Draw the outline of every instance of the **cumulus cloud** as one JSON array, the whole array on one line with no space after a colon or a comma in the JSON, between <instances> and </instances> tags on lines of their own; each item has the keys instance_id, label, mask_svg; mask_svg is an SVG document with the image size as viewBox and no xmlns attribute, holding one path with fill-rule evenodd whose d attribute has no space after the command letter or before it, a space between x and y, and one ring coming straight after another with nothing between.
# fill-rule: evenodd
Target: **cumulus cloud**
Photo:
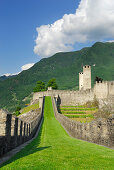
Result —
<instances>
[{"instance_id":1,"label":"cumulus cloud","mask_svg":"<svg viewBox=\"0 0 114 170\"><path fill-rule=\"evenodd\" d=\"M30 64L26 64L21 67L22 72L23 70L27 70L32 67L35 63L28 63Z\"/></svg>"},{"instance_id":2,"label":"cumulus cloud","mask_svg":"<svg viewBox=\"0 0 114 170\"><path fill-rule=\"evenodd\" d=\"M114 38L114 1L112 0L81 0L78 8L74 14L68 14L70 15L65 14L62 18L62 19L58 20L52 24L48 25L43 25L37 28L38 35L35 41L36 43L34 50L35 53L42 57L47 57L52 55L57 52L69 51L74 49L73 48L74 44L79 43L85 43L89 41L103 41L106 39L110 39Z\"/></svg>"},{"instance_id":3,"label":"cumulus cloud","mask_svg":"<svg viewBox=\"0 0 114 170\"><path fill-rule=\"evenodd\" d=\"M26 64L21 67L21 71L16 73L9 73L3 74L8 77L9 76L17 75L22 72L22 71L27 70L32 67L35 63L28 63L30 64Z\"/></svg>"}]
</instances>

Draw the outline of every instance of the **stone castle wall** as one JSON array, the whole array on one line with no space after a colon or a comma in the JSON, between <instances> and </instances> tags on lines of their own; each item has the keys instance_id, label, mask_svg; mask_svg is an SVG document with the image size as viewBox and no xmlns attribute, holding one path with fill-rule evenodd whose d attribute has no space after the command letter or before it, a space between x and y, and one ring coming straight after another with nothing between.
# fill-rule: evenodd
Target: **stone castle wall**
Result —
<instances>
[{"instance_id":1,"label":"stone castle wall","mask_svg":"<svg viewBox=\"0 0 114 170\"><path fill-rule=\"evenodd\" d=\"M58 96L60 104L63 105L73 105L84 104L89 101L93 101L94 99L94 93L93 89L91 90L82 91L78 91L62 90L56 90L41 92L34 93L33 98L34 103L36 101L42 96Z\"/></svg>"},{"instance_id":2,"label":"stone castle wall","mask_svg":"<svg viewBox=\"0 0 114 170\"><path fill-rule=\"evenodd\" d=\"M101 81L103 82L96 82L93 89L81 90L77 91L63 90L49 90L47 91L34 93L33 98L33 100L34 102L38 100L40 97L45 96L59 96L60 102L59 104L64 105L82 105L89 101L94 101L94 99L97 99L99 102L100 107L106 104L110 105L110 99L113 104L114 102L114 81L109 81L111 82L105 81ZM107 102L102 102L105 101Z\"/></svg>"},{"instance_id":3,"label":"stone castle wall","mask_svg":"<svg viewBox=\"0 0 114 170\"><path fill-rule=\"evenodd\" d=\"M39 113L37 114L35 113L35 118L34 118L30 121L24 121L24 118L22 119L6 112L7 111L0 110L0 156L1 156L11 150L25 142L31 139L35 134L40 124L41 120L43 116L43 113L44 101L42 97L43 103L42 101L42 106L40 114ZM35 112L36 112L37 111L32 111Z\"/></svg>"},{"instance_id":4,"label":"stone castle wall","mask_svg":"<svg viewBox=\"0 0 114 170\"><path fill-rule=\"evenodd\" d=\"M114 81L109 81L108 86L109 91L109 95L114 95Z\"/></svg>"},{"instance_id":5,"label":"stone castle wall","mask_svg":"<svg viewBox=\"0 0 114 170\"><path fill-rule=\"evenodd\" d=\"M55 116L56 118L66 130L71 136L76 138L88 141L94 143L102 145L109 147L114 148L114 115L113 115L107 119L98 119L89 123L83 123L72 120L59 113L58 112L57 107L57 103L55 99L53 97L52 100Z\"/></svg>"}]
</instances>

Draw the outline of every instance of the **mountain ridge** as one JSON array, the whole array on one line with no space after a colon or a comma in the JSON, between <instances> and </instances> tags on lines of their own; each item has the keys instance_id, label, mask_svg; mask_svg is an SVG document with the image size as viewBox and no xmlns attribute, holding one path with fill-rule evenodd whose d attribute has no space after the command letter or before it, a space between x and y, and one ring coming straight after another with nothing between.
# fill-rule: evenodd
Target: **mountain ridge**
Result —
<instances>
[{"instance_id":1,"label":"mountain ridge","mask_svg":"<svg viewBox=\"0 0 114 170\"><path fill-rule=\"evenodd\" d=\"M5 81L0 81L0 107L8 109L12 112L16 106L22 104L22 102L21 101L33 91L33 88L38 80L42 80L46 83L52 78L56 78L56 79L59 89L78 89L78 73L83 70L82 69L82 65L86 65L87 64L92 66L92 87L94 83L95 76L99 76L103 78L105 80L114 80L114 43L105 43L97 42L91 47L84 48L78 51L70 52L64 52L58 53L48 58L43 58L32 67L28 70L23 71L18 75L9 79L3 80Z\"/></svg>"}]
</instances>

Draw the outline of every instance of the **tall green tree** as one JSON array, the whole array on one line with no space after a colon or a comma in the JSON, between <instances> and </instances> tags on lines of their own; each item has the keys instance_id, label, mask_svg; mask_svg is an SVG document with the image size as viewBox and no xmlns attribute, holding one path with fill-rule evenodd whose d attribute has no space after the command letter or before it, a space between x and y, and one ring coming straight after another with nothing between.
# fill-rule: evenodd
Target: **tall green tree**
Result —
<instances>
[{"instance_id":1,"label":"tall green tree","mask_svg":"<svg viewBox=\"0 0 114 170\"><path fill-rule=\"evenodd\" d=\"M49 80L47 86L48 87L52 87L52 89L58 89L58 87L56 83L56 79L54 78L53 78Z\"/></svg>"},{"instance_id":2,"label":"tall green tree","mask_svg":"<svg viewBox=\"0 0 114 170\"><path fill-rule=\"evenodd\" d=\"M41 81L37 81L37 83L33 90L35 92L45 91L46 90L45 85L45 83Z\"/></svg>"}]
</instances>

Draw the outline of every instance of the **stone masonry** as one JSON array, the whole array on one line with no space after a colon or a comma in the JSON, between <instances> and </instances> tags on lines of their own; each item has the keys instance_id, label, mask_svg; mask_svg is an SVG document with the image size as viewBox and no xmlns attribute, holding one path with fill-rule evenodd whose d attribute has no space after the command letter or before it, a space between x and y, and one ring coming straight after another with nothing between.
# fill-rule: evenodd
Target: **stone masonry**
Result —
<instances>
[{"instance_id":1,"label":"stone masonry","mask_svg":"<svg viewBox=\"0 0 114 170\"><path fill-rule=\"evenodd\" d=\"M41 110L36 110L32 111L29 113L28 114L30 117L31 118L27 118L27 114L26 117L25 115L18 117L14 116L11 114L3 110L0 110L0 156L4 155L4 154L13 149L29 140L34 137L35 134L39 126L43 116L44 100L42 97L42 106ZM31 116L30 115L31 113Z\"/></svg>"}]
</instances>

